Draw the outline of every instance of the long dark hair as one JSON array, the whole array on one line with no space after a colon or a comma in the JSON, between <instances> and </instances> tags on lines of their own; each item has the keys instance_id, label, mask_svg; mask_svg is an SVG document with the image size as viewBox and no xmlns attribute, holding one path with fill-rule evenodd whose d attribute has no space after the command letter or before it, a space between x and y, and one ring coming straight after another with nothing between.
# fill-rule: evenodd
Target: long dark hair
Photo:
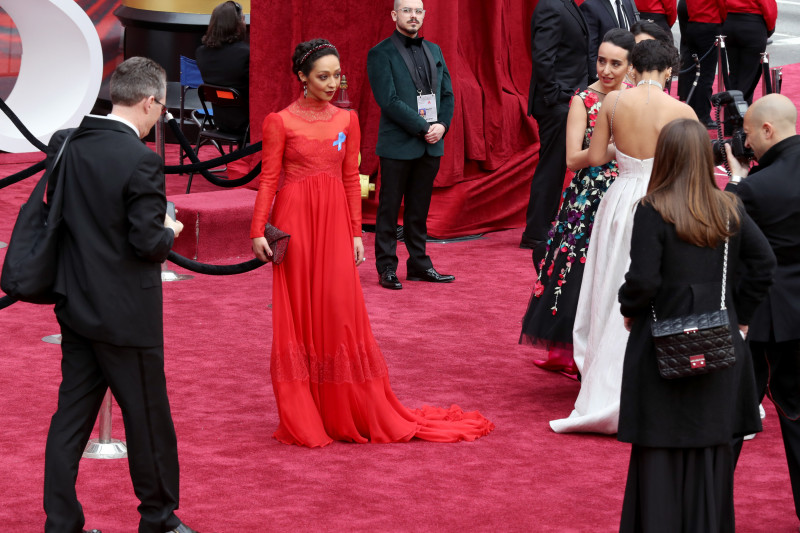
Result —
<instances>
[{"instance_id":1,"label":"long dark hair","mask_svg":"<svg viewBox=\"0 0 800 533\"><path fill-rule=\"evenodd\" d=\"M212 12L208 28L202 39L202 43L209 48L219 48L226 44L230 44L245 39L247 30L243 18L242 7L236 2L230 0L216 6Z\"/></svg>"},{"instance_id":2,"label":"long dark hair","mask_svg":"<svg viewBox=\"0 0 800 533\"><path fill-rule=\"evenodd\" d=\"M640 202L651 205L668 222L674 224L678 237L682 240L701 247L715 247L726 238L736 233L740 225L740 218L737 199L733 194L719 190L714 177L713 155L707 131L700 123L692 119L675 119L662 129L658 138L652 172L646 196Z\"/></svg>"}]
</instances>

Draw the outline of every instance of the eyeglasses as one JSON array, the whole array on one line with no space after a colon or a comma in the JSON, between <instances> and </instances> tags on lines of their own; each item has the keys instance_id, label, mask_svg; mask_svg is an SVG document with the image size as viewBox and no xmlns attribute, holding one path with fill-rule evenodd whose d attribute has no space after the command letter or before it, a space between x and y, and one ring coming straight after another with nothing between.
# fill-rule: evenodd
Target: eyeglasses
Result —
<instances>
[{"instance_id":1,"label":"eyeglasses","mask_svg":"<svg viewBox=\"0 0 800 533\"><path fill-rule=\"evenodd\" d=\"M412 13L417 16L422 16L425 14L425 10L420 8L413 9L413 8L404 7L399 9L399 13L400 12L405 15L411 15Z\"/></svg>"},{"instance_id":2,"label":"eyeglasses","mask_svg":"<svg viewBox=\"0 0 800 533\"><path fill-rule=\"evenodd\" d=\"M162 107L161 112L162 115L166 113L167 109L166 105L154 97L154 102Z\"/></svg>"}]
</instances>

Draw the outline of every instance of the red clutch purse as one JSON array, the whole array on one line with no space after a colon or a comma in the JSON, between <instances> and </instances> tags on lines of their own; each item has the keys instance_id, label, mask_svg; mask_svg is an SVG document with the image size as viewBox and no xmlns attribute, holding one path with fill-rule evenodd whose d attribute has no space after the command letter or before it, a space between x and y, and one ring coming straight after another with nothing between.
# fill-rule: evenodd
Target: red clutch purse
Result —
<instances>
[{"instance_id":1,"label":"red clutch purse","mask_svg":"<svg viewBox=\"0 0 800 533\"><path fill-rule=\"evenodd\" d=\"M268 256L268 261L270 261L277 265L281 263L285 256L289 241L290 235L267 223L264 232L264 236L267 240L270 248L273 253L272 257Z\"/></svg>"}]
</instances>

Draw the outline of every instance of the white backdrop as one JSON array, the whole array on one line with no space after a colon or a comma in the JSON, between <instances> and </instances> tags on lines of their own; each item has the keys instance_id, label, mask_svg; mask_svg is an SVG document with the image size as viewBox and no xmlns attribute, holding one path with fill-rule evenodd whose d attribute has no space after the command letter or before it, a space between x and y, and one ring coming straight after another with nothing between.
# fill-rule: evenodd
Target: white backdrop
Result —
<instances>
[{"instance_id":1,"label":"white backdrop","mask_svg":"<svg viewBox=\"0 0 800 533\"><path fill-rule=\"evenodd\" d=\"M22 54L19 76L13 89L6 102L11 109L40 141L47 143L54 132L63 128L77 126L84 115L90 112L97 98L102 80L103 60L100 39L90 18L74 0L0 0L0 5L9 15L19 31L22 47ZM37 150L22 135L4 114L0 111L0 150L11 152L27 152Z\"/></svg>"}]
</instances>

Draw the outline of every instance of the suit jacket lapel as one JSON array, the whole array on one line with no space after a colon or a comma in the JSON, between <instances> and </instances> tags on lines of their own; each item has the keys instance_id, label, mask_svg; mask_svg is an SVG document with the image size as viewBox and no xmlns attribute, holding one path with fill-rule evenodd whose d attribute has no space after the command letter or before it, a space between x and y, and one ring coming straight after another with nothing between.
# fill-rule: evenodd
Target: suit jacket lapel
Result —
<instances>
[{"instance_id":1,"label":"suit jacket lapel","mask_svg":"<svg viewBox=\"0 0 800 533\"><path fill-rule=\"evenodd\" d=\"M614 22L615 27L619 27L619 22L617 14L614 8L613 9L610 1L604 0L592 0L597 1L601 3L606 11L611 17ZM602 40L603 36L600 36ZM616 0L611 0L614 1Z\"/></svg>"},{"instance_id":2,"label":"suit jacket lapel","mask_svg":"<svg viewBox=\"0 0 800 533\"><path fill-rule=\"evenodd\" d=\"M576 19L579 23L584 33L584 34L588 34L588 30L586 22L582 14L572 0L562 0L567 9Z\"/></svg>"},{"instance_id":3,"label":"suit jacket lapel","mask_svg":"<svg viewBox=\"0 0 800 533\"><path fill-rule=\"evenodd\" d=\"M431 89L433 93L437 93L438 89L438 72L436 66L436 62L429 47L427 43L423 41L422 46L427 58L429 74L429 78L431 83Z\"/></svg>"},{"instance_id":4,"label":"suit jacket lapel","mask_svg":"<svg viewBox=\"0 0 800 533\"><path fill-rule=\"evenodd\" d=\"M409 53L405 49L405 45L397 34L398 33L393 33L390 38L391 42L397 49L398 53L404 62L408 70L411 79L413 84L415 79L414 75L415 75L413 63Z\"/></svg>"}]
</instances>

